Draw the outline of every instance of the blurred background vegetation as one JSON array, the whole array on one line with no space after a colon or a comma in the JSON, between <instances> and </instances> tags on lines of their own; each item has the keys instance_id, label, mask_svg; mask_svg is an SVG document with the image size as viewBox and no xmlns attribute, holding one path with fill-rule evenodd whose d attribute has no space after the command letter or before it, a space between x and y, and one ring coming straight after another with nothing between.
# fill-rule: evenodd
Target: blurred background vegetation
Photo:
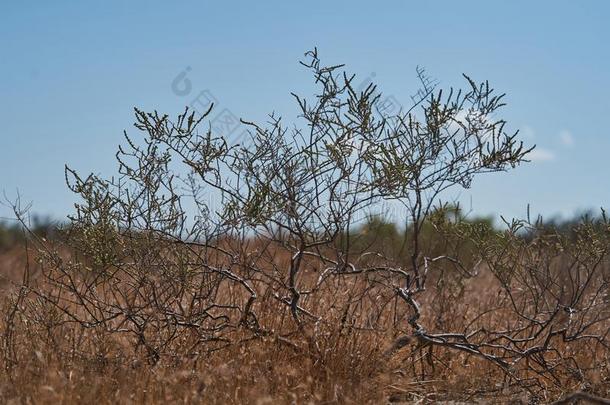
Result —
<instances>
[{"instance_id":1,"label":"blurred background vegetation","mask_svg":"<svg viewBox=\"0 0 610 405\"><path fill-rule=\"evenodd\" d=\"M394 258L407 256L412 240L413 230L389 221L379 215L371 215L362 225L350 233L350 251L357 253L372 250ZM443 235L442 229L448 224L461 227L478 228L479 232L494 233L501 232L506 228L503 223L499 223L491 217L472 217L465 215L459 206L453 206L449 205L435 211L430 220L426 222L421 230L423 245L427 247L427 253L432 254L438 249L439 253L451 243L458 243L454 240L449 242ZM540 220L536 229L536 233L556 232L569 238L574 237L574 230L577 225L584 222L593 223L601 223L602 215L591 211L587 211L568 218L551 218L547 220ZM23 244L27 236L22 225L16 221L0 220L0 251L4 251ZM60 234L59 230L67 225L47 217L32 215L30 219L29 230L36 236L50 240L58 238ZM462 256L473 247L462 244L453 246L453 250L459 250ZM522 235L528 239L535 235L530 232ZM339 243L346 243L346 235L342 235Z\"/></svg>"},{"instance_id":2,"label":"blurred background vegetation","mask_svg":"<svg viewBox=\"0 0 610 405\"><path fill-rule=\"evenodd\" d=\"M474 248L468 238L462 239L456 236L455 228L459 228L464 232L475 232L482 236L490 236L505 231L509 222L504 219L497 221L491 216L485 217L469 216L457 205L447 205L436 209L425 223L420 231L421 237L421 244L429 257L434 257L449 251L464 258L473 252ZM388 221L381 216L376 215L368 218L365 223L350 234L349 243L344 235L340 238L342 244L350 243L350 251L356 254L372 250L380 253L387 257L398 258L408 256L414 233L410 226L404 227ZM578 225L585 223L598 227L602 226L604 212L585 211L566 218L557 217L548 219L538 218L526 218L533 226L524 229L519 235L528 240L544 234L559 234L571 240L575 238ZM453 228L453 232L448 232L449 227Z\"/></svg>"},{"instance_id":3,"label":"blurred background vegetation","mask_svg":"<svg viewBox=\"0 0 610 405\"><path fill-rule=\"evenodd\" d=\"M350 234L350 250L355 253L373 250L383 254L388 257L405 257L409 252L412 241L413 230L389 221L379 215L371 215L364 223ZM423 246L427 247L427 253L433 256L435 249L440 254L450 243L454 244L451 250L458 251L462 257L473 247L464 244L456 245L456 240L447 240L443 235L442 229L448 224L471 228L476 227L479 232L485 232L494 233L501 232L506 228L502 222L495 221L492 217L467 216L459 206L448 205L436 210L431 217L424 225L421 231ZM572 239L577 225L583 223L601 224L603 213L598 213L591 211L585 211L566 218L557 217L543 220L539 219L535 232L540 234L547 233L558 233ZM25 242L26 234L21 224L16 221L0 220L0 251L5 251ZM34 214L30 216L28 228L35 235L48 240L58 238L60 234L59 229L67 225L50 218ZM537 236L530 231L529 233L523 233L523 237L528 239ZM341 236L340 243L346 243L345 235Z\"/></svg>"},{"instance_id":4,"label":"blurred background vegetation","mask_svg":"<svg viewBox=\"0 0 610 405\"><path fill-rule=\"evenodd\" d=\"M24 243L27 236L22 225L17 221L10 221L4 220L0 222L0 252L8 250L16 246ZM57 221L53 221L48 217L33 215L30 219L29 230L39 237L47 239L51 239L56 237L58 233L59 225Z\"/></svg>"}]
</instances>

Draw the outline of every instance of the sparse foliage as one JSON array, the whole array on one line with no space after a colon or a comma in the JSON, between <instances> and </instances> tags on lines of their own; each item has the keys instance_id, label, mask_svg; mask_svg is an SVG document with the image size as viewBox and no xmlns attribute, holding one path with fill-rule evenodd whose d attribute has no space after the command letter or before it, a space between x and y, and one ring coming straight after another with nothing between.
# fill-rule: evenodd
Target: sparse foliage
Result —
<instances>
[{"instance_id":1,"label":"sparse foliage","mask_svg":"<svg viewBox=\"0 0 610 405\"><path fill-rule=\"evenodd\" d=\"M418 70L423 86L411 109L387 118L376 107L380 94L374 84L359 92L355 88L353 76L343 71L343 65L323 66L315 49L307 53L302 65L312 73L318 90L312 99L294 95L302 121L290 126L273 114L266 123L248 123L251 139L243 144L232 144L213 133L206 120L212 108L200 117L188 109L174 121L167 115L134 110L140 139L127 134L117 154L119 176L108 180L95 175L84 177L66 167L66 182L79 199L61 245L38 240L40 274L21 289L9 322L42 344L54 348L56 357L89 358L93 352L103 361L144 358L153 366L164 362L211 359L214 354L270 340L297 352L305 350L315 366L344 361L351 378L382 375L390 366L418 378L429 373L446 373L475 361L493 365L492 377L503 390L516 385L537 398L551 385L560 393L566 380L582 384L588 371L579 362L584 344L600 355L608 357L610 223L605 219L576 226L572 238L541 228L541 224L515 220L500 232L487 221L468 221L455 206L440 203L440 199L452 187L469 187L477 175L511 169L526 161L529 148L523 146L516 133L506 133L505 121L493 118L502 110L504 95L465 76L465 89L439 90ZM375 218L365 222L376 205L389 201L403 211L404 230ZM17 341L4 339L5 355L11 366L19 363ZM58 340L70 339L69 354Z\"/></svg>"}]
</instances>

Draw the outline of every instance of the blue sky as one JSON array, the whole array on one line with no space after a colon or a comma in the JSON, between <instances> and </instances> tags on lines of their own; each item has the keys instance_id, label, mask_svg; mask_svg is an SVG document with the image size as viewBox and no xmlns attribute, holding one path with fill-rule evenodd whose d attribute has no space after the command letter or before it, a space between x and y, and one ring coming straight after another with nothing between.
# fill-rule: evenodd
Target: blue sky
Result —
<instances>
[{"instance_id":1,"label":"blue sky","mask_svg":"<svg viewBox=\"0 0 610 405\"><path fill-rule=\"evenodd\" d=\"M13 199L18 189L24 200L33 202L33 212L60 218L71 212L74 198L64 185L64 163L84 173L93 172L109 176L115 173L114 153L124 130L131 128L133 106L176 114L203 91L211 93L220 107L249 120L261 120L273 110L292 120L297 113L290 91L308 94L311 78L297 63L303 52L317 45L324 61L343 64L364 79L373 75L383 91L406 105L416 89L415 66L421 65L444 86L463 85L462 72L478 80L489 80L496 89L507 93L508 106L503 111L511 129L520 129L526 143L539 145L534 161L510 173L485 176L476 180L471 190L459 191L460 199L478 215L524 216L528 202L535 213L569 215L579 210L610 205L610 141L607 124L610 88L610 3L602 0L585 2L545 1L341 2L320 1L218 2L43 2L3 2L0 11L0 189ZM183 71L192 85L185 96L172 89L172 82ZM0 206L0 217L10 217L10 210Z\"/></svg>"}]
</instances>

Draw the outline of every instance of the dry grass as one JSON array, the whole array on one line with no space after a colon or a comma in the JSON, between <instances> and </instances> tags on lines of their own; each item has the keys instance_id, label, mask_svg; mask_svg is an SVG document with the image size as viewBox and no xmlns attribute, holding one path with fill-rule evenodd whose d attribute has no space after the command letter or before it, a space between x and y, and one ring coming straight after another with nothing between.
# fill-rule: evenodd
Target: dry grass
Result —
<instances>
[{"instance_id":1,"label":"dry grass","mask_svg":"<svg viewBox=\"0 0 610 405\"><path fill-rule=\"evenodd\" d=\"M521 386L509 385L503 372L489 362L458 352L441 348L419 347L415 340L395 351L389 350L396 338L407 332L403 314L386 301L381 290L370 290L370 281L362 278L340 279L301 305L316 313L325 313L324 322L309 322L299 329L294 326L287 306L266 293L255 303L259 321L269 333L256 335L246 328L233 328L223 336L228 339L216 344L196 345L196 334L185 332L163 348L159 360L154 364L134 339L134 334L110 332L102 327L83 328L80 324L68 323L54 307L29 296L23 301L13 321L11 354L7 352L7 321L15 302L15 287L27 262L23 249L17 249L2 256L2 274L12 281L5 281L3 318L0 330L4 337L0 398L2 402L23 403L258 403L382 403L390 401L423 403L449 400L491 403L525 403L532 400L548 402L576 390L584 389L602 396L610 396L610 375L608 352L601 347L583 343L561 344L560 352L578 361L582 375L571 375L558 369L555 377L544 377L536 388L536 398ZM446 305L449 298L438 291L431 295L423 317L442 330L458 328L475 314L493 305L498 295L498 289L489 273L466 282L465 293L451 299L451 305ZM375 329L363 327L371 316L377 316ZM32 279L37 280L41 272L31 266ZM150 330L147 335L152 339L163 331ZM487 319L491 323L502 323L503 319ZM223 294L239 294L228 289Z\"/></svg>"}]
</instances>

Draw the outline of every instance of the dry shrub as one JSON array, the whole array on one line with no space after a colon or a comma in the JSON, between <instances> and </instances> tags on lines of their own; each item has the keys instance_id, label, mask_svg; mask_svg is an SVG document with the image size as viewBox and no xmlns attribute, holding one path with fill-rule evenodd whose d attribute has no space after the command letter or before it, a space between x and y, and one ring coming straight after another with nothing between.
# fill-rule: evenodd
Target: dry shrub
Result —
<instances>
[{"instance_id":1,"label":"dry shrub","mask_svg":"<svg viewBox=\"0 0 610 405\"><path fill-rule=\"evenodd\" d=\"M488 221L469 221L452 213L453 207L439 203L439 195L452 186L468 187L476 175L517 167L530 151L504 130L505 122L489 118L504 104L487 83L477 84L468 78L466 91L436 92L422 76L423 87L413 109L390 118L380 113L376 103L380 97L374 86L356 92L351 75L338 74L341 66L322 67L315 50L303 64L311 70L321 90L312 103L295 95L306 126L288 130L276 116L266 125L251 124L251 144L230 146L225 139L196 129L211 111L198 118L187 110L174 123L168 116L136 110L136 128L145 134L141 142L128 138L117 154L120 177L109 180L65 169L68 185L80 198L70 223L53 244L32 233L29 244L36 256L4 303L2 398L51 403L63 402L376 403L385 401L498 400L547 401L578 389L609 395L608 349L610 225L605 217L577 225L569 237L528 221L514 221L498 232ZM387 224L360 221L373 207L388 199L402 205L408 225L403 234ZM219 207L203 203L208 194L216 195Z\"/></svg>"}]
</instances>

